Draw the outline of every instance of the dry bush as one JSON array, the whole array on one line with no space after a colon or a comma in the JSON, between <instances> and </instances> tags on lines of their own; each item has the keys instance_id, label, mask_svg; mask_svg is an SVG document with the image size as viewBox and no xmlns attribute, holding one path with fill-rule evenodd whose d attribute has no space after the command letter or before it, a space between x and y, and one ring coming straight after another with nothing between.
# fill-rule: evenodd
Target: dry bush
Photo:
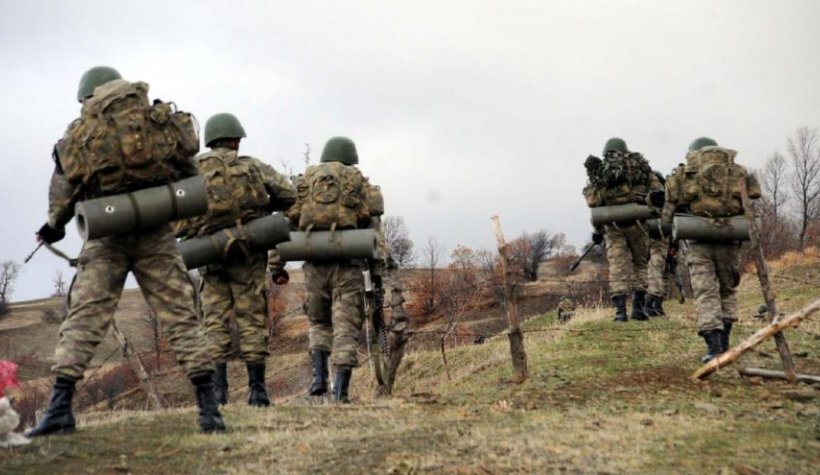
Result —
<instances>
[{"instance_id":1,"label":"dry bush","mask_svg":"<svg viewBox=\"0 0 820 475\"><path fill-rule=\"evenodd\" d=\"M118 396L138 384L138 379L130 367L127 363L120 363L103 372L99 372L78 386L77 394L75 397L78 403L76 407L85 406L93 406L104 401L109 409L114 409Z\"/></svg>"},{"instance_id":2,"label":"dry bush","mask_svg":"<svg viewBox=\"0 0 820 475\"><path fill-rule=\"evenodd\" d=\"M64 321L67 315L67 309L65 305L61 304L59 305L55 305L49 306L45 308L41 311L41 321L48 323L60 323Z\"/></svg>"},{"instance_id":3,"label":"dry bush","mask_svg":"<svg viewBox=\"0 0 820 475\"><path fill-rule=\"evenodd\" d=\"M19 430L28 427L33 427L37 420L38 411L44 410L48 403L50 395L50 389L47 385L39 383L27 383L18 388L10 391L13 409L20 415L20 423L17 428Z\"/></svg>"}]
</instances>

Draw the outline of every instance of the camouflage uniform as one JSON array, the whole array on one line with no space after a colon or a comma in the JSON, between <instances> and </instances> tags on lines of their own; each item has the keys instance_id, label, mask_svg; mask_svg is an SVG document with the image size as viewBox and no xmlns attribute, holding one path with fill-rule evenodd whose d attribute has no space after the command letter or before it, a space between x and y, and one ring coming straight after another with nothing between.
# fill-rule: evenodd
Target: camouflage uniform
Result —
<instances>
[{"instance_id":1,"label":"camouflage uniform","mask_svg":"<svg viewBox=\"0 0 820 475\"><path fill-rule=\"evenodd\" d=\"M665 276L666 259L668 248L668 244L666 240L662 239L649 239L649 257L647 277L647 288L648 294L663 298L666 294L666 284L667 280Z\"/></svg>"},{"instance_id":2,"label":"camouflage uniform","mask_svg":"<svg viewBox=\"0 0 820 475\"><path fill-rule=\"evenodd\" d=\"M697 314L698 332L707 341L708 353L703 360L707 361L728 348L730 334L733 322L737 320L736 288L740 280L739 258L741 243L734 241L700 241L688 240L687 245L687 262L694 294ZM687 157L687 164L679 166L667 182L666 199L662 216L663 223L672 223L675 211L683 211L709 219L718 219L742 214L743 210L737 185L724 178L722 184L728 192L719 191L725 199L715 198L704 190L700 184L703 180L699 178L699 169L703 166L699 153L715 151L728 154L731 179L745 180L750 199L760 198L760 186L755 176L733 162L736 152L714 146L692 150Z\"/></svg>"},{"instance_id":3,"label":"camouflage uniform","mask_svg":"<svg viewBox=\"0 0 820 475\"><path fill-rule=\"evenodd\" d=\"M333 395L334 401L349 402L347 393L352 371L358 364L359 338L364 321L364 285L362 273L367 267L365 260L340 260L306 261L304 267L307 294L306 310L310 324L309 343L314 378L309 390L310 395L323 395L326 391L328 354L335 373ZM359 164L354 142L344 137L334 137L325 144L320 164L307 168L304 175L294 178L298 196L297 203L287 212L290 220L302 230L338 230L373 227L381 232L378 218L383 212L383 199L378 187L372 186L354 165Z\"/></svg>"},{"instance_id":4,"label":"camouflage uniform","mask_svg":"<svg viewBox=\"0 0 820 475\"><path fill-rule=\"evenodd\" d=\"M148 304L163 326L180 365L194 386L200 427L203 432L225 431L225 426L214 397L212 376L215 369L206 349L206 341L195 310L194 291L169 224L87 241L78 258L77 273L68 294L68 314L60 329L60 340L55 350L55 380L47 412L27 435L37 436L74 431L75 421L71 408L76 381L80 379L111 324L128 272L133 273ZM83 105L82 118L74 121L55 147L55 169L50 183L48 220L37 233L38 239L51 243L58 241L65 235L64 227L74 216L74 205L79 201L137 190L197 175L191 159L199 145L192 118L160 101L151 102L147 96L148 84L123 81L115 69L102 66L89 69L80 80L78 99ZM96 133L92 138L85 134L90 128ZM187 120L190 128L180 127Z\"/></svg>"},{"instance_id":5,"label":"camouflage uniform","mask_svg":"<svg viewBox=\"0 0 820 475\"><path fill-rule=\"evenodd\" d=\"M575 307L574 303L572 299L568 297L562 297L559 302L557 311L558 315L558 321L565 322L571 319L574 314Z\"/></svg>"},{"instance_id":6,"label":"camouflage uniform","mask_svg":"<svg viewBox=\"0 0 820 475\"><path fill-rule=\"evenodd\" d=\"M200 270L202 276L201 299L204 326L212 347L212 353L216 361L226 361L230 355L231 345L229 321L233 313L239 333L240 347L240 358L247 363L263 362L269 355L267 347L269 331L267 313L266 274L268 257L266 251L252 255L241 261L209 266ZM295 201L295 188L285 177L266 164L255 158L237 155L236 151L225 148L214 148L209 155L217 154L224 162L237 161L245 163L262 180L269 199L267 208L247 209L241 218L245 222L265 215L274 210L287 210ZM199 236L213 233L224 227L231 227L236 223L223 220L209 221L207 214L198 231ZM244 184L246 178L233 178Z\"/></svg>"},{"instance_id":7,"label":"camouflage uniform","mask_svg":"<svg viewBox=\"0 0 820 475\"><path fill-rule=\"evenodd\" d=\"M647 273L648 269L650 240L645 229L640 224L618 225L614 224L603 225L603 234L606 242L610 284L610 293L616 306L616 321L626 321L625 299L631 290L633 294L633 306L632 317L636 319L645 319L644 306L647 287ZM625 182L612 188L607 182L607 161L610 156L618 156L616 151L614 155L607 155L600 166L593 170L588 170L590 180L583 192L589 208L630 203L644 203L646 195L651 191L660 189L660 181L650 172L642 183ZM637 153L625 152L636 159L645 163L645 159ZM633 170L628 170L631 176Z\"/></svg>"}]
</instances>

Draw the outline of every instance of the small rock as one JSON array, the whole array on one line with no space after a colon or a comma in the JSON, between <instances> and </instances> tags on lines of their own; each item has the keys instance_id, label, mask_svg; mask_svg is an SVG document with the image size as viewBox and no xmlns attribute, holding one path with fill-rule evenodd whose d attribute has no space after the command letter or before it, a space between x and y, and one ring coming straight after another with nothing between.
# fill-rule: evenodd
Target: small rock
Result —
<instances>
[{"instance_id":1,"label":"small rock","mask_svg":"<svg viewBox=\"0 0 820 475\"><path fill-rule=\"evenodd\" d=\"M679 413L678 409L670 409L663 412L664 417L665 416L671 416L676 415Z\"/></svg>"},{"instance_id":2,"label":"small rock","mask_svg":"<svg viewBox=\"0 0 820 475\"><path fill-rule=\"evenodd\" d=\"M713 404L698 401L694 403L694 407L699 410L711 414L718 414L722 412L721 408Z\"/></svg>"},{"instance_id":3,"label":"small rock","mask_svg":"<svg viewBox=\"0 0 820 475\"><path fill-rule=\"evenodd\" d=\"M719 388L715 387L710 390L710 395L714 397L720 398L723 395L721 390Z\"/></svg>"}]
</instances>

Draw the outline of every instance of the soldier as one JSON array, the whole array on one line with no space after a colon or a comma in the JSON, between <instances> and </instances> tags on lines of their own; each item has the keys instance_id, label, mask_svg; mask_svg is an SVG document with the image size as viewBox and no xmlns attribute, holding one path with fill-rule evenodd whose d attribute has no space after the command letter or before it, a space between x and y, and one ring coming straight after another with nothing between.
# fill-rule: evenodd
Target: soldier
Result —
<instances>
[{"instance_id":1,"label":"soldier","mask_svg":"<svg viewBox=\"0 0 820 475\"><path fill-rule=\"evenodd\" d=\"M712 138L701 137L694 140L689 146L686 165L679 167L668 180L662 219L664 223L672 223L675 211L682 210L710 221L717 221L744 214L740 192L744 183L751 199L758 199L761 195L759 183L753 174L749 173L741 166L734 163L736 151L720 147ZM739 257L741 243L737 241L707 241L687 240L687 261L694 293L698 322L698 333L705 341L708 350L701 362L707 362L728 349L732 327L737 318L736 288L740 280Z\"/></svg>"},{"instance_id":2,"label":"soldier","mask_svg":"<svg viewBox=\"0 0 820 475\"><path fill-rule=\"evenodd\" d=\"M565 296L560 299L557 310L558 320L563 323L570 320L574 314L575 307L574 303L572 299L566 296Z\"/></svg>"},{"instance_id":3,"label":"soldier","mask_svg":"<svg viewBox=\"0 0 820 475\"><path fill-rule=\"evenodd\" d=\"M647 271L647 296L645 310L649 317L664 316L663 301L666 294L666 259L669 247L668 242L669 236L659 235L649 235L649 257ZM652 182L657 185L649 194L648 200L651 205L659 211L663 208L665 179L660 172L654 171L655 180Z\"/></svg>"},{"instance_id":4,"label":"soldier","mask_svg":"<svg viewBox=\"0 0 820 475\"><path fill-rule=\"evenodd\" d=\"M247 368L249 393L247 401L249 405L263 407L271 405L265 386L265 375L269 329L267 314L266 271L268 264L267 251L250 253L245 251L240 235L228 251L229 257L226 262L198 269L202 278L200 296L205 331L212 349L211 354L216 362L215 392L219 404L226 404L228 392L227 363L231 350L230 318L233 313L239 334L239 355ZM209 203L207 214L177 223L177 236L188 237L208 235L266 215L276 210L286 210L296 201L296 190L286 177L256 158L238 155L239 143L247 134L239 121L233 114L221 113L210 117L205 125L204 142L212 151L198 155L195 159L198 170L207 180ZM289 280L283 266L272 267L272 280L281 285Z\"/></svg>"},{"instance_id":5,"label":"soldier","mask_svg":"<svg viewBox=\"0 0 820 475\"><path fill-rule=\"evenodd\" d=\"M647 268L649 252L649 243L645 230L636 223L622 225L611 223L595 230L592 235L592 239L595 244L601 244L606 238L607 253L610 275L610 292L616 311L614 322L627 322L627 295L632 290L632 308L631 317L636 320L648 320L645 305L647 285ZM645 203L649 192L658 185L653 185L654 175L645 158L638 153L629 151L624 140L619 138L611 138L605 143L603 160L590 156L585 163L589 181L583 192L589 207L609 206L631 203Z\"/></svg>"},{"instance_id":6,"label":"soldier","mask_svg":"<svg viewBox=\"0 0 820 475\"><path fill-rule=\"evenodd\" d=\"M333 401L349 403L348 390L353 368L358 366L357 353L360 332L364 322L363 305L363 283L362 272L367 264L362 260L341 260L305 261L304 269L307 291L307 314L310 322L309 341L313 378L309 391L310 395L317 396L327 393L328 357L334 368ZM333 137L326 143L318 165L308 167L304 175L296 179L298 202L287 212L292 222L302 230L343 230L378 226L378 216L383 213L381 196L375 197L368 181L355 166L359 160L354 141L344 137Z\"/></svg>"},{"instance_id":7,"label":"soldier","mask_svg":"<svg viewBox=\"0 0 820 475\"><path fill-rule=\"evenodd\" d=\"M53 367L56 377L48 410L29 436L71 432L76 428L71 403L75 388L111 324L128 272L133 273L149 306L167 330L171 347L184 371L195 387L201 429L205 432L224 431L225 427L215 399L212 379L214 370L195 308L194 291L168 224L153 228L87 241L80 253L77 273L68 295L69 308L67 318L62 324ZM86 72L80 80L78 98L83 105L81 118L74 121L54 149L55 170L50 183L48 221L37 232L37 240L49 243L57 242L65 236L64 226L73 218L75 202L97 197L124 193L196 175L197 171L191 159L198 151L198 138L192 127L186 130L177 127L176 116L167 104L156 101L151 106L147 96L148 84L125 82L116 70L108 67L95 67Z\"/></svg>"}]
</instances>

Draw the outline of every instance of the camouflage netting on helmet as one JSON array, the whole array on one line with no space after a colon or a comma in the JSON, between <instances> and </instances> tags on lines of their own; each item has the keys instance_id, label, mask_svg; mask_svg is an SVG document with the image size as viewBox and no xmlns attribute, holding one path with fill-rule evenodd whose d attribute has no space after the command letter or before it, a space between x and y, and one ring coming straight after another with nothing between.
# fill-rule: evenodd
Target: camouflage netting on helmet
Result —
<instances>
[{"instance_id":1,"label":"camouflage netting on helmet","mask_svg":"<svg viewBox=\"0 0 820 475\"><path fill-rule=\"evenodd\" d=\"M623 204L636 201L638 195L645 195L650 190L653 173L647 161L641 154L631 152L625 153L609 150L606 154L597 177L591 181L599 190L603 199L607 205Z\"/></svg>"}]
</instances>

